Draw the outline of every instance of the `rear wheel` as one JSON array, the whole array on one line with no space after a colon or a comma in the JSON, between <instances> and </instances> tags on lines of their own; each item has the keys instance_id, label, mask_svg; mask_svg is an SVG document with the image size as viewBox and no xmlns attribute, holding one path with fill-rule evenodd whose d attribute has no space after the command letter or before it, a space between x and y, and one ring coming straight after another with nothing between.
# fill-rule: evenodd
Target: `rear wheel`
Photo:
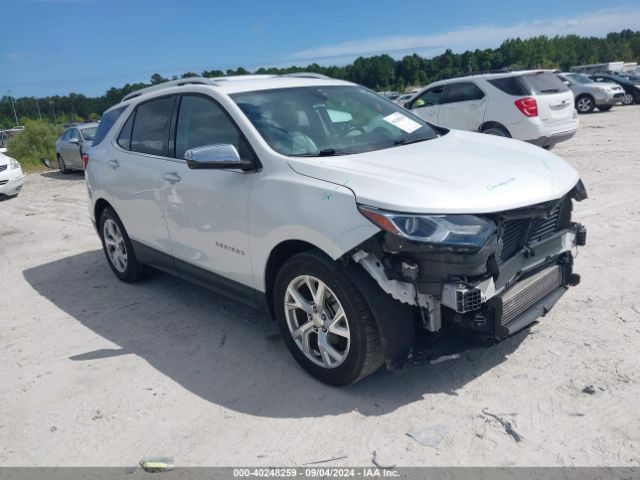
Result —
<instances>
[{"instance_id":1,"label":"rear wheel","mask_svg":"<svg viewBox=\"0 0 640 480\"><path fill-rule=\"evenodd\" d=\"M61 155L57 155L59 156L57 157L59 170L62 174L67 174L71 172L71 170L67 168L66 164L65 164L64 160Z\"/></svg>"},{"instance_id":2,"label":"rear wheel","mask_svg":"<svg viewBox=\"0 0 640 480\"><path fill-rule=\"evenodd\" d=\"M131 242L123 225L116 213L111 208L106 207L101 214L99 224L99 230L105 255L110 266L115 275L121 280L127 282L133 282L143 277L145 273L145 266L141 263L137 261Z\"/></svg>"},{"instance_id":3,"label":"rear wheel","mask_svg":"<svg viewBox=\"0 0 640 480\"><path fill-rule=\"evenodd\" d=\"M581 114L591 113L595 107L595 103L593 98L587 95L581 95L576 100L576 110Z\"/></svg>"},{"instance_id":4,"label":"rear wheel","mask_svg":"<svg viewBox=\"0 0 640 480\"><path fill-rule=\"evenodd\" d=\"M274 288L274 304L279 328L289 351L304 370L320 381L333 385L343 385L353 383L376 371L383 363L383 355L375 320L361 292L348 276L344 268L320 252L312 251L299 254L285 262L276 278Z\"/></svg>"},{"instance_id":5,"label":"rear wheel","mask_svg":"<svg viewBox=\"0 0 640 480\"><path fill-rule=\"evenodd\" d=\"M626 93L623 98L622 103L625 105L633 105L635 102L634 96L632 94Z\"/></svg>"},{"instance_id":6,"label":"rear wheel","mask_svg":"<svg viewBox=\"0 0 640 480\"><path fill-rule=\"evenodd\" d=\"M610 110L611 110L612 106L599 106L598 109L600 111L606 112Z\"/></svg>"},{"instance_id":7,"label":"rear wheel","mask_svg":"<svg viewBox=\"0 0 640 480\"><path fill-rule=\"evenodd\" d=\"M510 139L510 135L509 133L505 128L498 126L491 126L493 127L485 128L482 132L482 133L492 135L500 136L505 137L509 137Z\"/></svg>"}]
</instances>

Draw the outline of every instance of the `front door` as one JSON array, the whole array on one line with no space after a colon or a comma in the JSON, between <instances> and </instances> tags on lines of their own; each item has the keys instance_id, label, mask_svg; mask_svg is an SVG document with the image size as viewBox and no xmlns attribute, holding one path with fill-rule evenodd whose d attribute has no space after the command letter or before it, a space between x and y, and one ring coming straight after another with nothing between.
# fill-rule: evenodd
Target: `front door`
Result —
<instances>
[{"instance_id":1,"label":"front door","mask_svg":"<svg viewBox=\"0 0 640 480\"><path fill-rule=\"evenodd\" d=\"M185 94L180 99L175 137L175 160L165 162L161 189L166 218L177 268L183 276L215 288L219 285L242 299L246 286L252 286L251 273L251 263L248 238L248 199L251 186L256 174L246 173L240 170L190 169L184 159L186 150L207 145L228 144L234 145L243 159L253 160L253 154L242 134L223 108L210 97L194 94Z\"/></svg>"}]
</instances>

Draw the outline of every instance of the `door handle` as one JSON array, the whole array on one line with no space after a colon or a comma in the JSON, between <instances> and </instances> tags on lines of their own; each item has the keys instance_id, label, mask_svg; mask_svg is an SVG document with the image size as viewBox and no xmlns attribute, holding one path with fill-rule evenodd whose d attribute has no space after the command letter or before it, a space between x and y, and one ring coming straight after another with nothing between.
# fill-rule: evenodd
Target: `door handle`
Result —
<instances>
[{"instance_id":1,"label":"door handle","mask_svg":"<svg viewBox=\"0 0 640 480\"><path fill-rule=\"evenodd\" d=\"M109 166L115 169L119 167L119 163L118 160L112 159L107 162Z\"/></svg>"},{"instance_id":2,"label":"door handle","mask_svg":"<svg viewBox=\"0 0 640 480\"><path fill-rule=\"evenodd\" d=\"M176 183L180 181L181 177L175 172L167 172L162 175L162 178L171 183Z\"/></svg>"}]
</instances>

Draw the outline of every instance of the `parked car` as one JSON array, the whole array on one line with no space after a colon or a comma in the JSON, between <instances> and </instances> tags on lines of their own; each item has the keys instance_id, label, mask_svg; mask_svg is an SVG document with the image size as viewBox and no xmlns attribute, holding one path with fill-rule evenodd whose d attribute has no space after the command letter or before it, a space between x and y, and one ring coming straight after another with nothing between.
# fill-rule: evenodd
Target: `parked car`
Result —
<instances>
[{"instance_id":1,"label":"parked car","mask_svg":"<svg viewBox=\"0 0 640 480\"><path fill-rule=\"evenodd\" d=\"M573 249L586 242L586 229L571 220L572 203L587 197L577 172L556 155L523 142L434 126L369 89L341 80L278 76L255 78L249 76L224 79L183 79L133 92L104 114L92 147L85 156L90 216L96 226L110 268L122 282L141 280L148 265L170 272L268 311L276 320L288 349L304 369L319 380L336 385L352 383L382 367L399 368L418 353L417 338L441 331L502 340L544 315L579 277L572 272Z\"/></svg>"},{"instance_id":2,"label":"parked car","mask_svg":"<svg viewBox=\"0 0 640 480\"><path fill-rule=\"evenodd\" d=\"M575 134L578 126L578 120L573 108L573 96L570 90L549 71L521 71L484 74L455 78L432 83L426 87L410 101L407 105L414 113L427 121L444 127L485 133L523 140L539 146L550 148L559 142L569 139Z\"/></svg>"},{"instance_id":3,"label":"parked car","mask_svg":"<svg viewBox=\"0 0 640 480\"><path fill-rule=\"evenodd\" d=\"M64 131L62 135L56 142L56 154L59 171L65 174L75 170L84 170L82 159L83 153L87 151L92 145L99 123L86 123L84 124L78 124Z\"/></svg>"},{"instance_id":4,"label":"parked car","mask_svg":"<svg viewBox=\"0 0 640 480\"><path fill-rule=\"evenodd\" d=\"M6 155L7 149L5 148L0 148L0 197L9 197L18 195L25 181L25 175L22 170L20 163L16 160Z\"/></svg>"},{"instance_id":5,"label":"parked car","mask_svg":"<svg viewBox=\"0 0 640 480\"><path fill-rule=\"evenodd\" d=\"M622 103L625 93L623 89L619 85L612 83L597 83L584 74L559 72L555 74L573 91L575 98L575 107L579 114L591 113L596 107L601 111L609 111L614 105Z\"/></svg>"},{"instance_id":6,"label":"parked car","mask_svg":"<svg viewBox=\"0 0 640 480\"><path fill-rule=\"evenodd\" d=\"M407 94L403 94L398 97L393 101L400 106L404 106L415 94L416 93L409 93Z\"/></svg>"},{"instance_id":7,"label":"parked car","mask_svg":"<svg viewBox=\"0 0 640 480\"><path fill-rule=\"evenodd\" d=\"M624 96L621 102L625 105L631 105L635 103L640 103L640 82L635 83L627 78L620 76L609 74L593 74L588 77L596 83L611 83L619 85L624 91Z\"/></svg>"}]
</instances>

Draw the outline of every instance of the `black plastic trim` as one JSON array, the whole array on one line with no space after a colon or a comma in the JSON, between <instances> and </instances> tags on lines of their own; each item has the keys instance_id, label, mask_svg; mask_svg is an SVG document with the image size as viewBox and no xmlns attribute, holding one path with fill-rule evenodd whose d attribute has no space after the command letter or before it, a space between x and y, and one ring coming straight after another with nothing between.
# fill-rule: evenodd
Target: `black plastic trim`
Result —
<instances>
[{"instance_id":1,"label":"black plastic trim","mask_svg":"<svg viewBox=\"0 0 640 480\"><path fill-rule=\"evenodd\" d=\"M253 288L173 257L173 256L133 240L132 244L136 257L140 262L199 285L252 307L269 312L265 294Z\"/></svg>"}]
</instances>

